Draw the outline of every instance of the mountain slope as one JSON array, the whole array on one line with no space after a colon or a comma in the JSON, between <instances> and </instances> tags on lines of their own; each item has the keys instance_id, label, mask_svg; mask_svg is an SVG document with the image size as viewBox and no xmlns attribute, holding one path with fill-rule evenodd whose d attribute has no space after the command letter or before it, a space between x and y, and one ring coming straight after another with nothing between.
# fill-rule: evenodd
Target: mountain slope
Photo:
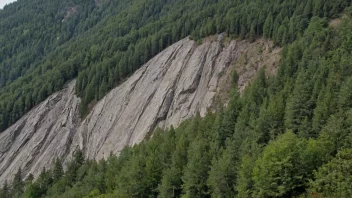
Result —
<instances>
[{"instance_id":1,"label":"mountain slope","mask_svg":"<svg viewBox=\"0 0 352 198\"><path fill-rule=\"evenodd\" d=\"M158 1L150 0L122 1L71 1L67 4L53 4L50 10L41 17L40 0L34 0L33 8L40 10L37 24L49 23L37 32L31 30L28 12L21 3L9 6L16 16L15 23L9 23L12 15L10 9L1 11L0 36L0 132L0 181L12 180L11 195L17 197L24 189L33 197L61 195L65 197L95 196L108 193L113 197L181 196L186 197L231 197L236 194L240 197L288 197L320 194L329 197L351 197L348 188L351 184L350 173L340 167L335 169L338 174L347 177L331 179L323 176L336 174L325 168L342 165L335 158L343 158L343 163L351 163L351 86L351 8L346 8L338 23L330 22L351 3L347 0L272 1L252 0L193 1L183 0ZM251 41L218 41L199 38L225 31L231 38L247 38ZM65 175L60 160L56 160L54 168L48 172L42 167L49 168L55 157L60 157L66 166ZM335 185L346 191L341 196L333 190L323 190ZM276 67L279 58L280 46L284 46L280 68ZM54 93L76 77L64 90ZM226 93L235 83L242 96L234 86L231 94ZM0 198L7 191L6 185L0 191ZM257 40L261 35L274 41ZM60 14L56 15L55 5L59 5ZM46 38L46 27L53 27ZM166 130L170 125L179 126L176 131L172 128ZM277 76L270 78L265 74L275 74L277 70ZM220 111L206 114L208 109ZM27 15L17 14L23 9ZM249 84L256 74L258 79ZM34 182L31 172L38 179ZM183 121L194 116L201 115L187 121ZM27 178L25 187L22 178ZM150 141L141 141L150 137Z\"/></svg>"},{"instance_id":2,"label":"mountain slope","mask_svg":"<svg viewBox=\"0 0 352 198\"><path fill-rule=\"evenodd\" d=\"M71 161L64 163L68 168L62 172L62 162L58 159L50 171L43 170L37 180L32 181L31 176L27 178L25 195L37 197L43 196L52 197L190 197L337 197L347 198L352 196L351 189L352 176L351 172L352 162L352 105L351 94L352 86L351 53L352 7L345 10L344 18L339 25L329 26L329 21L324 18L313 17L305 33L298 39L284 48L277 75L268 78L264 69L260 69L255 80L240 95L237 87L233 87L227 108L214 113L209 112L204 118L197 116L183 122L176 128L171 127L167 130L157 129L152 138L131 147L126 147L119 156L111 155L106 160L84 159L83 152L76 150ZM15 174L12 191L1 190L13 195L24 190L24 186L21 182L21 171ZM233 75L232 87L236 85L237 76ZM241 57L236 63L242 62Z\"/></svg>"},{"instance_id":3,"label":"mountain slope","mask_svg":"<svg viewBox=\"0 0 352 198\"><path fill-rule=\"evenodd\" d=\"M351 2L347 0L328 1L324 0L299 0L295 1L229 0L214 1L210 0L170 0L166 1L144 0L107 0L103 1L85 0L55 0L51 1L39 0L23 0L12 4L0 12L0 131L4 130L19 119L32 108L53 93L60 90L67 81L77 78L77 87L76 91L82 100L80 111L82 115L86 115L88 106L105 96L108 91L112 89L144 64L151 58L168 46L190 35L195 40L211 35L224 32L234 37L247 38L252 41L261 36L272 39L278 44L285 44L293 41L302 34L312 16L334 18Z\"/></svg>"},{"instance_id":4,"label":"mountain slope","mask_svg":"<svg viewBox=\"0 0 352 198\"><path fill-rule=\"evenodd\" d=\"M206 41L199 46L193 41L186 38L169 47L151 60L122 84L113 90L93 107L90 114L83 120L79 120L79 113L78 108L81 101L74 94L75 81L71 82L64 90L54 94L27 114L16 123L0 135L0 174L0 181L9 180L19 167L23 170L24 176L32 172L36 177L44 167L49 168L53 159L57 157L68 160L76 149L83 149L87 158L98 160L113 153L118 153L126 146L141 142L149 132L153 131L157 126L164 128L172 125L177 126L184 120L196 115L198 111L203 117L209 109L215 110L219 94L225 95L230 84L233 69L241 70L243 79L243 86L250 82L257 70L265 65L274 68L279 60L279 48L272 50L273 43L262 40L252 43L245 41L232 41L225 46L217 41ZM251 55L246 64L241 62L245 56ZM223 97L224 103L227 97ZM247 71L242 71L246 67Z\"/></svg>"}]
</instances>

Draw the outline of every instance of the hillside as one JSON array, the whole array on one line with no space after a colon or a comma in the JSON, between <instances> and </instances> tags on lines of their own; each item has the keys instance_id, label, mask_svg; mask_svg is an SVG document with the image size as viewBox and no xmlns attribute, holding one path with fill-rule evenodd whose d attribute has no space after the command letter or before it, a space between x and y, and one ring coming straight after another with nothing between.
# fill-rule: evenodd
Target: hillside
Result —
<instances>
[{"instance_id":1,"label":"hillside","mask_svg":"<svg viewBox=\"0 0 352 198\"><path fill-rule=\"evenodd\" d=\"M152 0L120 1L109 0L89 1L74 0L46 2L39 0L20 0L0 11L0 130L0 193L0 197L172 197L308 197L352 197L352 101L352 56L352 9L350 1L304 0L273 0L195 1L181 0L159 1Z\"/></svg>"},{"instance_id":2,"label":"hillside","mask_svg":"<svg viewBox=\"0 0 352 198\"><path fill-rule=\"evenodd\" d=\"M50 168L54 159L58 157L65 161L69 160L73 152L78 148L85 150L85 157L98 160L108 157L111 153L117 154L126 146L131 146L142 141L146 136L148 132L152 132L158 126L166 129L172 125L177 126L186 119L195 116L198 111L204 117L208 110L214 110L230 98L226 94L231 86L231 79L232 73L235 69L240 70L247 68L247 72L242 72L243 83L241 87L250 82L252 76L265 65L275 67L279 61L278 54L279 48L272 50L274 43L261 40L253 43L246 41L231 41L226 47L217 41L206 41L199 46L188 38L180 41L165 50L152 59L125 82L110 92L92 108L91 112L84 120L80 119L79 108L81 100L74 95L76 81L71 82L65 89L52 95L46 100L32 110L0 135L0 181L9 180L20 167L25 178L31 173L37 178L43 167ZM247 64L241 63L242 57L252 54Z\"/></svg>"},{"instance_id":3,"label":"hillside","mask_svg":"<svg viewBox=\"0 0 352 198\"><path fill-rule=\"evenodd\" d=\"M310 0L308 4L305 0L292 1L232 0L221 0L217 1L207 0L170 0L166 1L144 0L105 0L101 1L87 0L55 0L51 1L39 0L21 0L10 5L0 12L0 131L4 130L13 124L32 108L63 87L65 83L77 77L77 83L76 92L82 99L80 110L82 116L87 114L89 104L102 98L110 90L120 83L150 59L168 46L190 35L195 40L211 35L224 32L231 36L253 40L257 37L262 35L272 39L277 43L284 44L292 42L298 36L302 34L312 16L326 17L331 18L336 16L351 2L347 0L328 1L324 0Z\"/></svg>"},{"instance_id":4,"label":"hillside","mask_svg":"<svg viewBox=\"0 0 352 198\"><path fill-rule=\"evenodd\" d=\"M352 81L350 65L352 20L352 10L348 8L345 19L335 28L330 27L327 20L315 17L311 20L305 33L282 51L282 59L276 76L266 77L264 68L260 69L254 82L245 89L241 97L236 86L238 78L234 75L233 88L227 108L214 114L210 112L203 118L198 115L181 123L176 129L172 128L165 130L157 129L152 138L132 147L125 148L119 156L111 155L105 160L96 161L84 158L84 153L77 149L63 172L62 159L56 159L51 170L43 170L36 181L32 176L27 176L25 189L23 196L36 197L44 195L48 197L231 197L351 197L352 165L351 101ZM11 190L2 189L2 193L16 195L23 190L24 185L21 181L21 169L14 176Z\"/></svg>"}]
</instances>

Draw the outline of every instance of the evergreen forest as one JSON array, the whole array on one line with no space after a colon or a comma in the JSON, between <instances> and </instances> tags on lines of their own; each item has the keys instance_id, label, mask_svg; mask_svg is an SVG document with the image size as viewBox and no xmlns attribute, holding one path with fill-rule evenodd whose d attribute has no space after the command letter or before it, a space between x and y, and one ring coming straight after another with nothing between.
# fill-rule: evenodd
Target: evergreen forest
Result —
<instances>
[{"instance_id":1,"label":"evergreen forest","mask_svg":"<svg viewBox=\"0 0 352 198\"><path fill-rule=\"evenodd\" d=\"M330 19L338 17L345 7L352 3L348 0L277 0L158 0L73 0L19 0L0 11L0 131L4 131L32 108L53 93L61 89L70 80L77 78L76 92L82 99L80 111L82 116L87 114L89 104L100 99L110 90L120 83L151 58L168 46L190 35L192 39L197 40L207 36L224 32L235 38L247 38L252 40L263 35L268 38L272 39L279 45L284 45L290 43L303 34L313 16Z\"/></svg>"},{"instance_id":2,"label":"evergreen forest","mask_svg":"<svg viewBox=\"0 0 352 198\"><path fill-rule=\"evenodd\" d=\"M98 100L161 50L188 35L194 40L224 32L233 38L254 40L259 37L270 39L283 48L278 73L272 77L266 76L264 67L259 71L255 79L241 95L237 89L238 76L235 72L228 107L219 107L216 113L209 112L204 118L197 116L184 122L176 128L172 127L166 130L156 129L152 136L137 145L125 148L118 156L112 154L108 159L97 161L84 158L84 151L77 150L72 157L72 161L65 163L57 157L51 169L43 169L38 178L34 179L33 174L24 179L20 169L11 181L0 188L0 198L17 197L98 197L102 198L117 197L156 197L165 198L176 197L189 198L204 197L225 198L229 197L248 198L286 197L329 198L352 198L352 11L351 2L346 0L159 0L64 1L21 0L0 10L0 62L0 129L4 130L30 109L55 91L60 90L67 81L77 77L77 94L82 98L81 113L84 117L90 102ZM335 26L330 21L337 18L341 23ZM57 7L70 8L58 11Z\"/></svg>"}]
</instances>

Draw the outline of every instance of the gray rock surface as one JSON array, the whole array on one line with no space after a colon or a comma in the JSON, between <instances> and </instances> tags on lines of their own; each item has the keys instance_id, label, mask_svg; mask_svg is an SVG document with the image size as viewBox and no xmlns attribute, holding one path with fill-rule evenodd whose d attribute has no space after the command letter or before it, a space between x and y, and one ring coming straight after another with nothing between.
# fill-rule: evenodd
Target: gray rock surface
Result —
<instances>
[{"instance_id":1,"label":"gray rock surface","mask_svg":"<svg viewBox=\"0 0 352 198\"><path fill-rule=\"evenodd\" d=\"M227 92L231 83L231 72L234 68L239 71L245 76L251 76L241 78L240 86L245 86L259 68L273 56L271 50L272 44L263 40L253 43L233 41L223 45L216 41L205 40L199 47L195 42L186 38L171 46L159 54L142 67L124 83L114 89L95 105L88 116L80 121L78 109L80 101L74 94L75 81L69 83L65 89L52 95L45 101L33 109L21 119L7 130L0 134L0 183L6 180L11 180L18 167L22 168L24 177L31 173L37 176L44 167L49 168L54 157L61 157L67 162L77 148L84 150L88 158L97 160L107 156L111 153L118 153L126 146L141 142L147 134L158 126L166 128L171 125L178 126L180 122L193 116L198 112L204 117L208 109L213 109L215 101L219 93ZM258 55L256 65L247 71L242 68L248 61L238 66L241 58L245 54L253 51L256 46L265 47Z\"/></svg>"},{"instance_id":2,"label":"gray rock surface","mask_svg":"<svg viewBox=\"0 0 352 198\"><path fill-rule=\"evenodd\" d=\"M76 134L76 129L79 123L77 115L80 100L74 95L74 89L75 81L73 81L64 90L54 94L45 101L33 109L7 130L0 134L0 183L6 180L11 180L15 172L20 168L25 171L23 177L31 171L36 177L45 165L48 167L52 161L53 157L58 156L65 157L70 151L70 146L72 142L72 137Z\"/></svg>"}]
</instances>

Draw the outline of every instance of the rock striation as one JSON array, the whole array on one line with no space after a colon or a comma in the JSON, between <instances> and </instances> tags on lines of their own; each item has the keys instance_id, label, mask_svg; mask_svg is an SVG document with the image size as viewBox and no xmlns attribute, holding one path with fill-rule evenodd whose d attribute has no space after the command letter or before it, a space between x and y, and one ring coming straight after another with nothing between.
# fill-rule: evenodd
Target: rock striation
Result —
<instances>
[{"instance_id":1,"label":"rock striation","mask_svg":"<svg viewBox=\"0 0 352 198\"><path fill-rule=\"evenodd\" d=\"M36 177L44 167L49 168L54 158L59 157L67 161L77 148L83 149L87 158L98 160L112 153L119 153L125 146L133 145L142 141L148 133L157 127L166 128L172 125L177 126L184 120L193 116L198 112L203 117L209 109L214 110L215 103L220 93L228 92L231 82L231 73L235 68L240 74L240 91L246 86L254 76L257 70L265 65L273 69L279 60L279 48L273 48L273 43L263 40L259 40L253 43L245 41L232 41L225 43L225 41L205 40L200 46L187 38L172 45L152 59L138 70L126 81L114 89L95 105L87 117L80 119L78 109L81 100L74 95L75 80L69 83L65 89L52 95L45 101L33 109L16 123L5 131L0 134L0 183L6 180L11 180L18 168L22 168L24 178L31 172Z\"/></svg>"}]
</instances>

